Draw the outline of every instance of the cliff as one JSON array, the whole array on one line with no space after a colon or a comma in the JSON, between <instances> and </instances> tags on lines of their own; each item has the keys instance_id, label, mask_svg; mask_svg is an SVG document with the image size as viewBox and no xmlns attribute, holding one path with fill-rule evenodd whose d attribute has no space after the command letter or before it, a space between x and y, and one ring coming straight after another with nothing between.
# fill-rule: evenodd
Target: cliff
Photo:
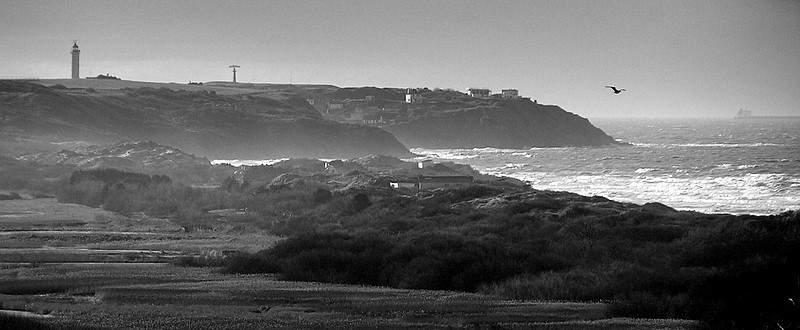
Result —
<instances>
[{"instance_id":1,"label":"cliff","mask_svg":"<svg viewBox=\"0 0 800 330\"><path fill-rule=\"evenodd\" d=\"M302 98L293 93L246 89L239 91L232 87L192 86L169 84L149 84L121 81L76 81L97 87L68 87L58 84L48 87L35 83L0 80L0 150L16 154L50 150L62 150L63 146L112 144L127 141L146 140L179 148L184 151L211 159L259 159L288 157L343 158L358 157L370 154L383 154L401 157L413 156L410 152L390 134L378 128L345 124L326 120Z\"/></svg>"},{"instance_id":2,"label":"cliff","mask_svg":"<svg viewBox=\"0 0 800 330\"><path fill-rule=\"evenodd\" d=\"M426 115L404 122L382 127L408 147L441 148L466 148L481 147L514 148L522 149L535 147L592 146L600 146L616 144L615 139L591 124L587 119L566 111L557 106L537 104L527 99L499 100L469 108L444 111L430 111Z\"/></svg>"}]
</instances>

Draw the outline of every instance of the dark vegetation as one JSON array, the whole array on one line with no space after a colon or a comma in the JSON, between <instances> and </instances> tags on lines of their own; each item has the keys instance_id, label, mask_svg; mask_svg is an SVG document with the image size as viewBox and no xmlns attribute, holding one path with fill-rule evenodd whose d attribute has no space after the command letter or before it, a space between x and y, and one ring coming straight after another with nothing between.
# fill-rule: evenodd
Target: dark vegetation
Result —
<instances>
[{"instance_id":1,"label":"dark vegetation","mask_svg":"<svg viewBox=\"0 0 800 330\"><path fill-rule=\"evenodd\" d=\"M584 197L565 193L539 192L507 193L493 187L476 185L469 188L422 193L416 196L372 196L373 204L351 214L344 212L330 219L308 214L285 220L280 232L290 238L271 249L250 255L240 254L229 260L228 270L235 272L276 272L286 279L389 286L402 288L476 291L521 299L609 301L612 315L633 317L699 319L712 328L758 328L797 323L797 311L788 299L800 299L798 283L800 272L800 214L792 212L767 217L710 215L676 211L657 205L640 206L616 203L600 197ZM480 201L498 200L505 196L505 206L481 207Z\"/></svg>"},{"instance_id":2,"label":"dark vegetation","mask_svg":"<svg viewBox=\"0 0 800 330\"><path fill-rule=\"evenodd\" d=\"M84 325L79 326L55 324L38 319L22 316L17 316L2 314L0 314L0 325L2 325L4 329L15 329L38 330L67 330L90 329L95 329L92 327L87 327Z\"/></svg>"},{"instance_id":3,"label":"dark vegetation","mask_svg":"<svg viewBox=\"0 0 800 330\"><path fill-rule=\"evenodd\" d=\"M16 192L12 192L7 194L3 193L0 193L0 201L5 200L15 200L22 199L22 197Z\"/></svg>"},{"instance_id":4,"label":"dark vegetation","mask_svg":"<svg viewBox=\"0 0 800 330\"><path fill-rule=\"evenodd\" d=\"M42 166L34 164L20 162L15 159L4 157L0 154L0 190L12 191L3 195L7 198L0 197L0 199L15 199L20 196L20 192L27 192L31 195L42 196L54 194L59 187L54 181L69 175L75 168L68 166Z\"/></svg>"},{"instance_id":5,"label":"dark vegetation","mask_svg":"<svg viewBox=\"0 0 800 330\"><path fill-rule=\"evenodd\" d=\"M800 212L791 212L770 216L709 215L690 212L679 212L660 204L633 205L601 198L484 183L461 188L413 192L386 188L382 180L362 181L357 185L331 184L349 178L363 178L368 174L357 171L335 176L278 167L260 167L261 182L226 178L218 188L193 188L161 175L148 175L108 169L78 171L60 180L55 190L59 200L90 205L125 214L139 213L172 219L189 230L201 229L214 230L220 222L219 210L236 210L223 222L247 228L255 228L288 238L270 249L251 254L240 253L221 259L182 259L176 263L189 266L224 266L227 271L239 273L278 273L283 279L388 286L402 288L472 291L519 299L608 301L613 316L698 319L710 328L796 328L800 321L795 303L800 299Z\"/></svg>"}]
</instances>

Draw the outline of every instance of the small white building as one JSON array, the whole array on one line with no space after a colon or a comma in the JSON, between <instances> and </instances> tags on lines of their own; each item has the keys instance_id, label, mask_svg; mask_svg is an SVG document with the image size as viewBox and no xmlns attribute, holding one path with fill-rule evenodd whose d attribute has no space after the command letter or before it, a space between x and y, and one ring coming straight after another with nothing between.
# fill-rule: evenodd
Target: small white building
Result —
<instances>
[{"instance_id":1,"label":"small white building","mask_svg":"<svg viewBox=\"0 0 800 330\"><path fill-rule=\"evenodd\" d=\"M417 189L418 185L418 183L416 182L402 181L391 181L390 184L391 187L397 189L403 188L406 189Z\"/></svg>"},{"instance_id":2,"label":"small white building","mask_svg":"<svg viewBox=\"0 0 800 330\"><path fill-rule=\"evenodd\" d=\"M428 189L445 188L456 189L474 184L474 180L472 176L425 176L421 175L414 179L394 180L390 181L390 187L397 189L401 188L410 189L417 189L421 190Z\"/></svg>"},{"instance_id":3,"label":"small white building","mask_svg":"<svg viewBox=\"0 0 800 330\"><path fill-rule=\"evenodd\" d=\"M518 90L514 89L503 89L501 94L502 98L507 99L515 99L519 98L519 95Z\"/></svg>"},{"instance_id":4,"label":"small white building","mask_svg":"<svg viewBox=\"0 0 800 330\"><path fill-rule=\"evenodd\" d=\"M419 180L418 189L422 190L426 189L445 188L459 188L471 185L474 183L473 176L419 176L418 179Z\"/></svg>"},{"instance_id":5,"label":"small white building","mask_svg":"<svg viewBox=\"0 0 800 330\"><path fill-rule=\"evenodd\" d=\"M467 94L472 97L481 98L485 98L490 96L491 95L491 91L492 90L488 89L468 88L468 90Z\"/></svg>"},{"instance_id":6,"label":"small white building","mask_svg":"<svg viewBox=\"0 0 800 330\"><path fill-rule=\"evenodd\" d=\"M421 98L421 94L415 89L409 89L411 88L407 89L406 98L406 103L412 103L419 102Z\"/></svg>"}]
</instances>

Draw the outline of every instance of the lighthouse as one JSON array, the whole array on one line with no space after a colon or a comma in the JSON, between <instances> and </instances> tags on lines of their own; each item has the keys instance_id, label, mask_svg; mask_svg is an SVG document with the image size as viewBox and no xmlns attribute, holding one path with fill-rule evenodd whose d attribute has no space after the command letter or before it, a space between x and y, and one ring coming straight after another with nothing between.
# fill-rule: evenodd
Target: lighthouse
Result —
<instances>
[{"instance_id":1,"label":"lighthouse","mask_svg":"<svg viewBox=\"0 0 800 330\"><path fill-rule=\"evenodd\" d=\"M75 41L71 51L72 57L72 79L79 79L79 57L80 51L76 42Z\"/></svg>"}]
</instances>

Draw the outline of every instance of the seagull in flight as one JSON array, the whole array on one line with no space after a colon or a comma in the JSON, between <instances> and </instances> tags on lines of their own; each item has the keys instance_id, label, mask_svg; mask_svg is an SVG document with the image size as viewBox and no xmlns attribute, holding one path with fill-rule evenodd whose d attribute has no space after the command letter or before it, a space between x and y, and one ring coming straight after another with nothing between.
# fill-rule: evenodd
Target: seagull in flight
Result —
<instances>
[{"instance_id":1,"label":"seagull in flight","mask_svg":"<svg viewBox=\"0 0 800 330\"><path fill-rule=\"evenodd\" d=\"M622 92L622 91L626 91L626 89L618 89L617 87L609 85L604 86L613 90L614 94L618 94Z\"/></svg>"}]
</instances>

